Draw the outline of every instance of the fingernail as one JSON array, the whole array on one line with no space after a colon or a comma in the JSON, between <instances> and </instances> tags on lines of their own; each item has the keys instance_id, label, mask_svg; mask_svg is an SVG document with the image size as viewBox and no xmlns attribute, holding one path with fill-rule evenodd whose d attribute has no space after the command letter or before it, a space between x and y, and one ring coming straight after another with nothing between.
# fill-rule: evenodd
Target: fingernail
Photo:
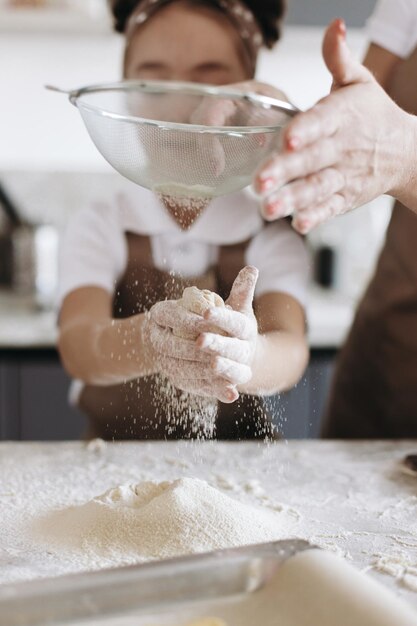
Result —
<instances>
[{"instance_id":1,"label":"fingernail","mask_svg":"<svg viewBox=\"0 0 417 626\"><path fill-rule=\"evenodd\" d=\"M272 177L268 176L269 177L261 178L263 177L258 177L258 187L261 193L266 193L272 189L273 189L275 185L275 181Z\"/></svg>"},{"instance_id":2,"label":"fingernail","mask_svg":"<svg viewBox=\"0 0 417 626\"><path fill-rule=\"evenodd\" d=\"M339 34L340 34L344 37L346 36L347 30L345 21L342 19L340 19L339 18L337 26L338 25Z\"/></svg>"},{"instance_id":3,"label":"fingernail","mask_svg":"<svg viewBox=\"0 0 417 626\"><path fill-rule=\"evenodd\" d=\"M210 347L212 342L209 334L204 333L202 334L201 334L197 340L197 347L204 349L206 349Z\"/></svg>"},{"instance_id":4,"label":"fingernail","mask_svg":"<svg viewBox=\"0 0 417 626\"><path fill-rule=\"evenodd\" d=\"M311 228L312 224L309 220L298 220L294 222L294 227L302 234L307 234Z\"/></svg>"},{"instance_id":5,"label":"fingernail","mask_svg":"<svg viewBox=\"0 0 417 626\"><path fill-rule=\"evenodd\" d=\"M278 200L270 203L266 205L266 213L267 217L273 218L274 217L279 217L283 216L285 212L282 201Z\"/></svg>"},{"instance_id":6,"label":"fingernail","mask_svg":"<svg viewBox=\"0 0 417 626\"><path fill-rule=\"evenodd\" d=\"M286 144L288 149L293 151L297 150L300 146L301 145L301 141L299 137L288 137L287 140Z\"/></svg>"}]
</instances>

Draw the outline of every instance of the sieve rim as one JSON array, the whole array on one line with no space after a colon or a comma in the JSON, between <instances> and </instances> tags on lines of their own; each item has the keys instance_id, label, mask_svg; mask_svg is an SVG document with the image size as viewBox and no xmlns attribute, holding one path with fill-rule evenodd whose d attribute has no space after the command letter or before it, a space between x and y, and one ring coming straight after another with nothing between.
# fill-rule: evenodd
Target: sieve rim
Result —
<instances>
[{"instance_id":1,"label":"sieve rim","mask_svg":"<svg viewBox=\"0 0 417 626\"><path fill-rule=\"evenodd\" d=\"M180 92L187 95L218 96L235 99L261 106L265 108L275 109L287 114L290 118L299 113L299 109L287 102L252 92L243 92L205 84L174 81L134 80L126 80L116 82L88 85L72 91L68 93L70 102L79 109L91 112L99 116L109 118L116 121L132 123L159 128L159 129L204 134L211 134L231 136L273 133L282 129L284 124L253 126L209 126L205 125L171 122L120 114L104 109L99 106L85 103L79 100L86 94L102 91L126 91L139 89L147 93L171 93Z\"/></svg>"}]
</instances>

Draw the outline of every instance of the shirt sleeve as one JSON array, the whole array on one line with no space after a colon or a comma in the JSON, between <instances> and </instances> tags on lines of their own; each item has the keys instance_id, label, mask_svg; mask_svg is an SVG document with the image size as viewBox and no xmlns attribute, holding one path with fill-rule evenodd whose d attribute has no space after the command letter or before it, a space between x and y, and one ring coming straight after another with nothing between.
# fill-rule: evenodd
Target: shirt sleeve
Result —
<instances>
[{"instance_id":1,"label":"shirt sleeve","mask_svg":"<svg viewBox=\"0 0 417 626\"><path fill-rule=\"evenodd\" d=\"M251 242L246 253L246 260L248 264L253 265L259 269L259 276L255 296L259 296L269 292L278 292L290 295L299 301L304 308L307 302L307 293L310 271L310 258L304 241L284 219L265 227Z\"/></svg>"},{"instance_id":2,"label":"shirt sleeve","mask_svg":"<svg viewBox=\"0 0 417 626\"><path fill-rule=\"evenodd\" d=\"M407 58L417 46L417 0L378 0L374 11L367 23L368 36L371 42L376 44L396 55L402 58Z\"/></svg>"},{"instance_id":3,"label":"shirt sleeve","mask_svg":"<svg viewBox=\"0 0 417 626\"><path fill-rule=\"evenodd\" d=\"M118 218L117 209L103 203L95 205L85 210L79 210L70 221L62 241L59 258L59 284L57 302L59 308L65 297L72 291L78 288L89 286L100 287L112 293L118 280L125 270L127 259L127 247L125 237Z\"/></svg>"}]
</instances>

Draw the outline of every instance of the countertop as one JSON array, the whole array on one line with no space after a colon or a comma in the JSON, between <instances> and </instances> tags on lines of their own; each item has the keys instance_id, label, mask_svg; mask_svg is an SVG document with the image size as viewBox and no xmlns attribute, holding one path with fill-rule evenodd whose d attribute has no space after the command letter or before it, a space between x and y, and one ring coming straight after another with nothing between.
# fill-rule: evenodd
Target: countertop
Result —
<instances>
[{"instance_id":1,"label":"countertop","mask_svg":"<svg viewBox=\"0 0 417 626\"><path fill-rule=\"evenodd\" d=\"M232 498L277 511L290 536L302 538L342 555L359 568L366 571L417 607L417 477L403 474L400 463L404 456L417 451L417 441L390 442L332 442L302 441L280 442L274 444L201 442L141 443L137 442L109 443L96 440L89 443L0 443L0 516L2 528L0 535L0 583L23 581L83 570L81 564L58 547L41 545L33 531L40 518L59 509L82 504L112 487L148 480L161 481L189 477L202 479ZM99 562L94 567L98 569L104 565ZM106 565L118 565L107 560Z\"/></svg>"},{"instance_id":2,"label":"countertop","mask_svg":"<svg viewBox=\"0 0 417 626\"><path fill-rule=\"evenodd\" d=\"M52 310L41 310L36 308L33 302L29 297L21 296L4 291L0 291L0 349L54 348L56 344L57 335L56 322L56 312ZM308 309L308 333L310 346L314 349L337 349L343 342L353 318L355 304L352 299L337 293L315 287L310 290Z\"/></svg>"}]
</instances>

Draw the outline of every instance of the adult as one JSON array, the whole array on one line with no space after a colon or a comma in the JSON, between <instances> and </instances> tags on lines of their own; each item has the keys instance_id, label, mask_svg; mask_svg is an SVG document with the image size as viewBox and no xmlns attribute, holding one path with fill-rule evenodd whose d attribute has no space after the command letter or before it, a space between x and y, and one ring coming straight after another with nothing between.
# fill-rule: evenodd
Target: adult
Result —
<instances>
[{"instance_id":1,"label":"adult","mask_svg":"<svg viewBox=\"0 0 417 626\"><path fill-rule=\"evenodd\" d=\"M275 194L275 201L296 210L295 227L304 232L328 217L361 205L382 193L389 193L402 201L396 203L376 272L359 307L347 341L339 357L324 426L324 436L335 438L417 437L417 216L405 207L417 210L416 151L416 119L412 114L417 112L417 30L410 27L417 22L417 2L381 0L370 23L371 44L365 59L365 67L354 61L345 43L345 32L341 22L334 22L327 31L324 42L324 55L334 79L333 93L287 129L286 144L291 150L275 160L272 167L279 172L281 185L298 178ZM386 96L376 79L387 89L393 100ZM260 175L265 181L265 171Z\"/></svg>"}]
</instances>

